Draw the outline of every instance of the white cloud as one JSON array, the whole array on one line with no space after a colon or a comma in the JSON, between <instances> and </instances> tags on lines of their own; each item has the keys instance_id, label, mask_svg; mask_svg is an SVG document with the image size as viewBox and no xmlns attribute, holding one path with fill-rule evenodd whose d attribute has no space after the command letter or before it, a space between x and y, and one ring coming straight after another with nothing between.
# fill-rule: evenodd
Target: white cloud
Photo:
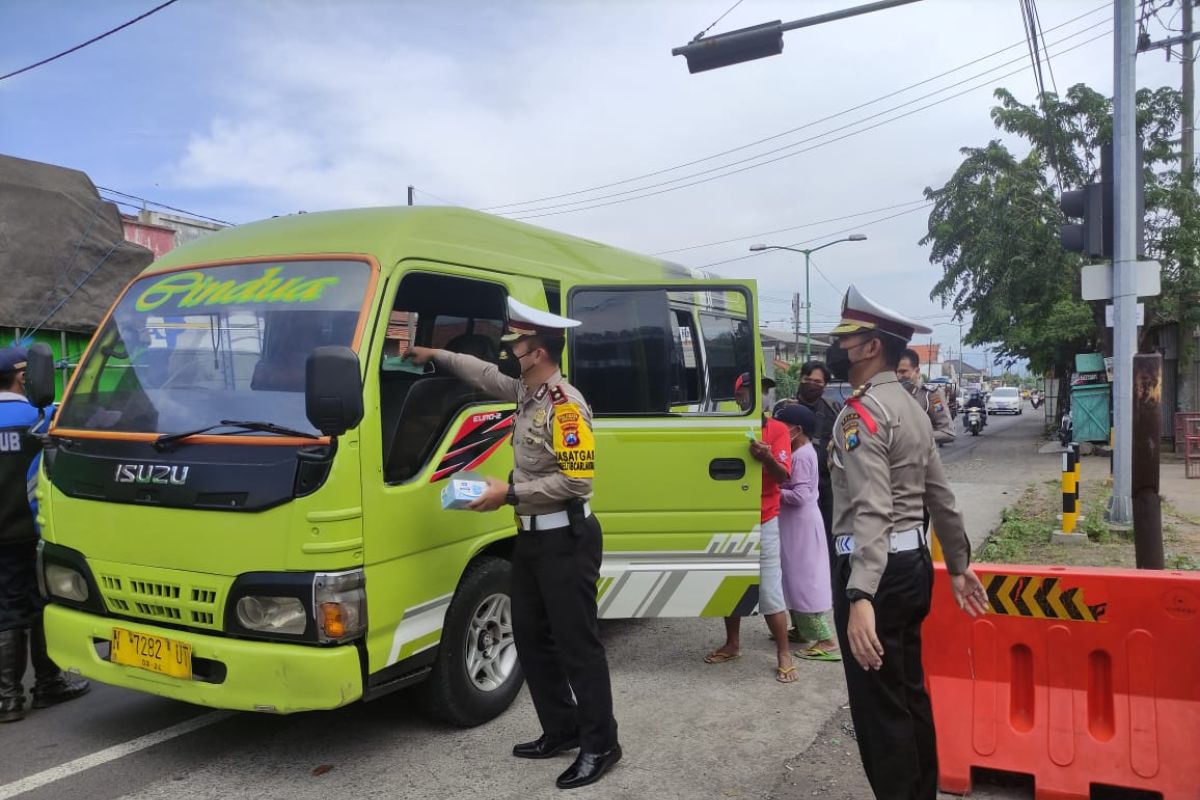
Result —
<instances>
[{"instance_id":1,"label":"white cloud","mask_svg":"<svg viewBox=\"0 0 1200 800\"><path fill-rule=\"evenodd\" d=\"M1023 40L1019 10L1005 0L926 2L787 34L784 55L692 77L670 53L726 7L724 3L626 2L472 4L287 4L261 7L241 18L210 125L193 134L169 173L177 186L248 196L261 217L288 211L403 203L407 184L473 208L572 191L706 156L822 117ZM959 146L982 144L998 135L987 116L992 99L987 89L760 169L648 199L529 221L641 251L654 251L775 229L919 198L922 188L944 181L960 160ZM911 313L934 313L927 296L938 275L917 243L925 229L923 212L865 228L869 241L832 248L814 259L838 287L851 281ZM783 299L802 286L801 256L775 253L715 268L723 274L758 278L768 293ZM1111 82L1110 45L1101 42L1053 60L1059 87L1084 80L1105 91ZM843 7L842 2L771 3L758 0L741 6L718 30ZM669 256L694 266L745 254L748 241ZM1047 28L1096 7L1092 2L1059 2L1042 9ZM881 104L752 150L756 152L833 128L886 107ZM837 291L813 274L814 313L837 311ZM793 242L851 225L853 220L770 237L771 243ZM1029 72L996 81L1028 99L1034 86ZM894 104L974 73L962 72L889 102ZM788 313L787 300L763 306L774 317ZM697 171L747 155L740 153L685 170ZM600 192L606 194L679 175L673 174ZM1069 26L1064 32L1104 19L1106 12ZM1174 78L1150 68L1153 85ZM979 72L1003 58L971 68ZM1004 57L1021 57L1023 45Z\"/></svg>"}]
</instances>

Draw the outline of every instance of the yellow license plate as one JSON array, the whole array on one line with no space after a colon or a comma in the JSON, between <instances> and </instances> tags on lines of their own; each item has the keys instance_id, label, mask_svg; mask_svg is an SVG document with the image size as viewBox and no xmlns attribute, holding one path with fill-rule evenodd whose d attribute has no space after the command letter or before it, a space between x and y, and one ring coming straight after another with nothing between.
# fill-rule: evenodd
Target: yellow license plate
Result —
<instances>
[{"instance_id":1,"label":"yellow license plate","mask_svg":"<svg viewBox=\"0 0 1200 800\"><path fill-rule=\"evenodd\" d=\"M113 662L183 679L192 679L191 654L191 645L164 637L139 633L114 626L109 659Z\"/></svg>"}]
</instances>

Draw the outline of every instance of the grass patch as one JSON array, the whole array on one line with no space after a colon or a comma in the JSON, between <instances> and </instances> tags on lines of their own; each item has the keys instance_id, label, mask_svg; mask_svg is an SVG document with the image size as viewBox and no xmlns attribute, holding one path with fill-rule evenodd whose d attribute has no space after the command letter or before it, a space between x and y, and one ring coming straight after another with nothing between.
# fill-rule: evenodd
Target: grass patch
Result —
<instances>
[{"instance_id":1,"label":"grass patch","mask_svg":"<svg viewBox=\"0 0 1200 800\"><path fill-rule=\"evenodd\" d=\"M1166 558L1165 563L1165 567L1170 570L1186 570L1195 571L1200 570L1200 562L1190 555L1186 554L1177 554Z\"/></svg>"},{"instance_id":2,"label":"grass patch","mask_svg":"<svg viewBox=\"0 0 1200 800\"><path fill-rule=\"evenodd\" d=\"M1046 511L1039 491L1033 486L1024 491L1016 505L1003 510L1000 524L984 544L979 554L980 561L1009 563L1026 561L1033 550L1047 541L1055 528L1055 521Z\"/></svg>"}]
</instances>

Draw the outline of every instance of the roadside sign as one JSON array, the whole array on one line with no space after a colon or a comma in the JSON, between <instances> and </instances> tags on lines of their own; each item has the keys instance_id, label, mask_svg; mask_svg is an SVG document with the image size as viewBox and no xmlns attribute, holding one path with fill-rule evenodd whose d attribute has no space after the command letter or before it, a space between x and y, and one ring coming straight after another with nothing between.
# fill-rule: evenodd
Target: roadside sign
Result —
<instances>
[{"instance_id":1,"label":"roadside sign","mask_svg":"<svg viewBox=\"0 0 1200 800\"><path fill-rule=\"evenodd\" d=\"M1113 296L1113 270L1110 262L1100 264L1088 265L1081 268L1081 295L1083 300L1111 300ZM1161 266L1157 260L1137 261L1137 297L1157 296L1161 294Z\"/></svg>"}]
</instances>

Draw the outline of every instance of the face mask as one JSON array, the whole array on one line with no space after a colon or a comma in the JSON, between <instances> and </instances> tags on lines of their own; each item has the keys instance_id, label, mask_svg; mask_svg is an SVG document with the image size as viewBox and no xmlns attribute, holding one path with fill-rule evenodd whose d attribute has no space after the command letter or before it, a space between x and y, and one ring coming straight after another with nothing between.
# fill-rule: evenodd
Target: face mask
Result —
<instances>
[{"instance_id":1,"label":"face mask","mask_svg":"<svg viewBox=\"0 0 1200 800\"><path fill-rule=\"evenodd\" d=\"M834 379L840 381L844 381L848 379L848 375L851 363L848 351L838 343L834 343L828 349L826 353L826 364L829 368Z\"/></svg>"},{"instance_id":2,"label":"face mask","mask_svg":"<svg viewBox=\"0 0 1200 800\"><path fill-rule=\"evenodd\" d=\"M500 354L498 365L499 370L503 375L513 378L521 378L521 365L509 346L505 346Z\"/></svg>"},{"instance_id":3,"label":"face mask","mask_svg":"<svg viewBox=\"0 0 1200 800\"><path fill-rule=\"evenodd\" d=\"M907 391L911 393L915 388L915 382L911 379L906 379L899 381L903 388Z\"/></svg>"},{"instance_id":4,"label":"face mask","mask_svg":"<svg viewBox=\"0 0 1200 800\"><path fill-rule=\"evenodd\" d=\"M812 403L822 396L824 388L815 384L801 383L798 390L798 395L801 400L807 403Z\"/></svg>"}]
</instances>

